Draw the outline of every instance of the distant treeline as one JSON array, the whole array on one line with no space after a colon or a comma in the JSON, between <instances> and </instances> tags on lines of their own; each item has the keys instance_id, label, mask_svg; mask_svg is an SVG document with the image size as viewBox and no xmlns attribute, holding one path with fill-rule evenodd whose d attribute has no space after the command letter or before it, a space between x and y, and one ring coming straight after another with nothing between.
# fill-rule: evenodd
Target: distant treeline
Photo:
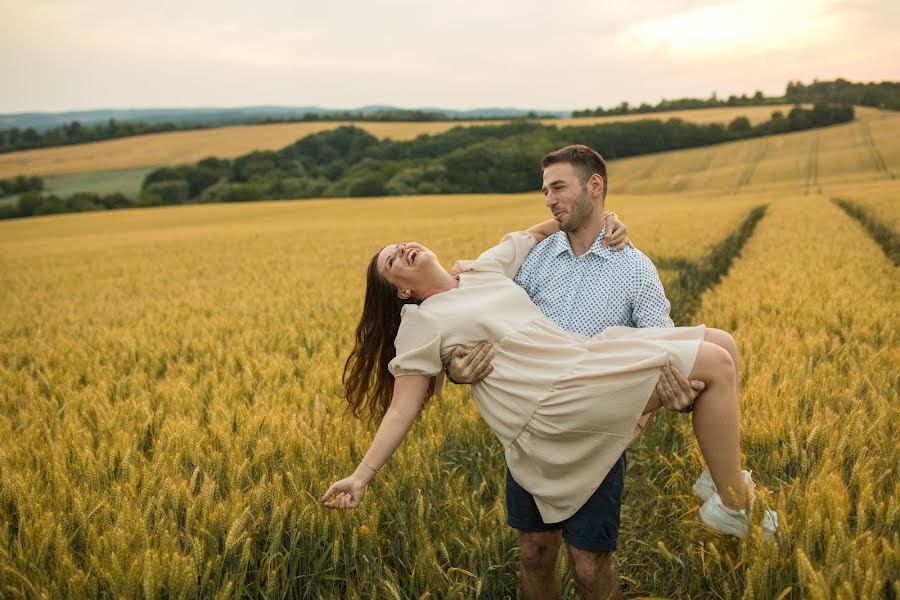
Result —
<instances>
[{"instance_id":1,"label":"distant treeline","mask_svg":"<svg viewBox=\"0 0 900 600\"><path fill-rule=\"evenodd\" d=\"M0 197L24 193L34 191L39 191L43 189L43 181L40 177L18 176L14 178L4 179L0 179Z\"/></svg>"},{"instance_id":2,"label":"distant treeline","mask_svg":"<svg viewBox=\"0 0 900 600\"><path fill-rule=\"evenodd\" d=\"M172 123L155 123L151 124L110 119L107 123L91 126L83 126L77 121L40 132L33 128L0 130L0 153L38 148L77 144L138 135L186 129L198 129L206 126L183 127Z\"/></svg>"},{"instance_id":3,"label":"distant treeline","mask_svg":"<svg viewBox=\"0 0 900 600\"><path fill-rule=\"evenodd\" d=\"M708 99L688 98L669 100L664 99L655 105L643 103L638 106L631 106L627 101L609 109L599 108L572 111L572 117L580 117L653 113L669 111L723 107L756 106L783 104L812 103L858 105L894 110L900 110L900 82L868 83L853 83L840 78L834 81L822 82L815 81L807 86L799 82L789 82L783 97L765 97L761 91L757 91L751 97L744 94L740 96L732 95L725 99L721 99L714 93Z\"/></svg>"},{"instance_id":4,"label":"distant treeline","mask_svg":"<svg viewBox=\"0 0 900 600\"><path fill-rule=\"evenodd\" d=\"M891 110L900 110L900 82L862 83L853 83L840 78L834 81L819 82L815 81L807 86L799 82L789 82L786 89L785 98L788 102L795 103L817 102L859 105Z\"/></svg>"},{"instance_id":5,"label":"distant treeline","mask_svg":"<svg viewBox=\"0 0 900 600\"><path fill-rule=\"evenodd\" d=\"M0 130L0 153L40 148L77 144L154 133L173 131L184 131L219 127L214 124L145 123L133 121L119 121L111 118L108 122L92 126L83 125L76 121L40 132L33 128ZM323 113L309 113L296 117L249 118L241 124L261 124L327 121L395 122L426 122L464 120L469 121L494 119L491 117L471 117L459 118L451 117L444 113L412 110L397 110L393 111L359 113L349 112ZM507 117L503 120L542 118L539 114L532 112L520 117Z\"/></svg>"},{"instance_id":6,"label":"distant treeline","mask_svg":"<svg viewBox=\"0 0 900 600\"><path fill-rule=\"evenodd\" d=\"M599 107L593 109L577 110L572 113L572 118L596 116L609 116L633 114L643 114L669 111L725 107L772 105L785 103L783 98L766 98L760 90L752 96L743 95L739 96L732 95L725 99L719 99L715 93L709 99L691 98L685 98L670 100L664 99L655 105L644 103L637 106L632 106L627 102L623 102L617 106L606 109Z\"/></svg>"},{"instance_id":7,"label":"distant treeline","mask_svg":"<svg viewBox=\"0 0 900 600\"><path fill-rule=\"evenodd\" d=\"M509 121L542 118L557 118L556 115L539 113L531 111L520 116L506 116L502 117L490 116L452 116L441 112L399 109L386 111L361 113L355 112L348 112L308 113L299 118L289 117L270 117L257 122L262 123L300 122L315 121L351 121L374 122L432 122L455 121L483 121L498 120Z\"/></svg>"},{"instance_id":8,"label":"distant treeline","mask_svg":"<svg viewBox=\"0 0 900 600\"><path fill-rule=\"evenodd\" d=\"M131 200L120 194L101 196L83 193L64 199L35 192L23 194L17 207L0 207L0 218L135 206L154 206L193 203L334 197L458 193L508 193L535 190L540 187L539 159L548 151L571 143L583 143L598 149L608 159L714 144L765 135L796 131L850 121L854 115L852 107L818 105L812 109L793 108L787 116L775 111L768 122L752 126L746 117L737 117L729 125L689 123L678 119L625 122L559 128L525 121L495 126L457 127L437 135L422 135L411 141L380 140L361 128L345 126L310 135L278 151L256 151L231 160L210 157L193 164L158 169L146 175L139 198Z\"/></svg>"}]
</instances>

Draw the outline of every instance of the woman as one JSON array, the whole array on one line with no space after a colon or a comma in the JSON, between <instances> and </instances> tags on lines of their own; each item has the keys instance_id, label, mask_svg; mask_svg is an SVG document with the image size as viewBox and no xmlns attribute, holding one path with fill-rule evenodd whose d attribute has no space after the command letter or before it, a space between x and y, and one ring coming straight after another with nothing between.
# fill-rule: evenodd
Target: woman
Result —
<instances>
[{"instance_id":1,"label":"woman","mask_svg":"<svg viewBox=\"0 0 900 600\"><path fill-rule=\"evenodd\" d=\"M483 339L493 345L493 372L471 388L479 411L503 445L511 475L533 496L545 523L560 522L574 514L593 492L631 440L641 417L661 407L655 388L661 368L671 364L706 385L693 410L693 428L708 467L693 489L706 501L700 511L701 521L719 531L744 538L750 525L746 505L751 502L754 485L748 473L740 468L739 425L736 369L737 349L728 333L703 327L647 328L610 327L592 338L562 330L539 310L512 279L532 247L559 229L552 219L523 232L511 233L474 261L458 261L449 274L432 252L418 243L391 244L378 252L369 263L364 311L356 332L356 344L345 366L344 385L352 413L382 421L370 447L354 474L333 484L321 499L328 508L352 508L358 506L367 484L398 447L433 388L433 380L456 345L472 346ZM763 533L769 537L777 526L777 514L766 510Z\"/></svg>"}]
</instances>

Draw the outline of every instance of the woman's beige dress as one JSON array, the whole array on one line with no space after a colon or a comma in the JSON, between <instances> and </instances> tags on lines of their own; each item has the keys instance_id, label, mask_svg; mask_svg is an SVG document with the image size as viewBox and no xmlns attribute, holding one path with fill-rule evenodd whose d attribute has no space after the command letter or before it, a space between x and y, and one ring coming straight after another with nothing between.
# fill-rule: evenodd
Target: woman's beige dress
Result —
<instances>
[{"instance_id":1,"label":"woman's beige dress","mask_svg":"<svg viewBox=\"0 0 900 600\"><path fill-rule=\"evenodd\" d=\"M508 233L499 244L473 261L458 261L459 287L430 297L418 305L406 305L395 343L397 354L388 367L393 376L438 374L455 346L488 341L494 346L493 372L471 389L480 413L503 445L509 469L516 482L533 495L544 522L557 523L573 515L595 491L630 442L663 366L671 362L683 373L691 373L705 327L651 328L610 327L592 338L561 329L538 309L524 290L511 280L536 240L526 232Z\"/></svg>"}]
</instances>

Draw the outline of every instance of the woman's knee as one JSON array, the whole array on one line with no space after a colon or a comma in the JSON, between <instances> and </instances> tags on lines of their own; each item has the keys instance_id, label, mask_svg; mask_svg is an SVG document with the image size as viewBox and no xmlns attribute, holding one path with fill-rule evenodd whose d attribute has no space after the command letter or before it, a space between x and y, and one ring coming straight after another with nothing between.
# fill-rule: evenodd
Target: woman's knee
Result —
<instances>
[{"instance_id":1,"label":"woman's knee","mask_svg":"<svg viewBox=\"0 0 900 600\"><path fill-rule=\"evenodd\" d=\"M706 335L702 338L706 341L725 348L730 353L737 354L737 343L732 335L723 329L717 329L714 327L706 327Z\"/></svg>"},{"instance_id":2,"label":"woman's knee","mask_svg":"<svg viewBox=\"0 0 900 600\"><path fill-rule=\"evenodd\" d=\"M707 328L704 340L717 345L728 351L733 357L738 355L737 345L732 335L728 332L720 329L712 328Z\"/></svg>"},{"instance_id":3,"label":"woman's knee","mask_svg":"<svg viewBox=\"0 0 900 600\"><path fill-rule=\"evenodd\" d=\"M734 361L731 354L724 348L716 343L708 342L702 342L691 375L691 379L700 379L708 382L714 379L722 379L735 378L736 374Z\"/></svg>"}]
</instances>

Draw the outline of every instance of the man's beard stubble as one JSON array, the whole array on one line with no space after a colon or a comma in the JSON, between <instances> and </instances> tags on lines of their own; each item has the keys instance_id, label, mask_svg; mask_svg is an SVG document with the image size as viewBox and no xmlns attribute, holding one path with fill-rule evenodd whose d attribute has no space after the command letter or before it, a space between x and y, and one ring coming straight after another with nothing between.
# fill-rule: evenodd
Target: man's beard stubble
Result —
<instances>
[{"instance_id":1,"label":"man's beard stubble","mask_svg":"<svg viewBox=\"0 0 900 600\"><path fill-rule=\"evenodd\" d=\"M594 207L589 197L586 186L583 186L580 194L573 202L567 219L560 223L560 230L567 233L574 233L588 224L593 213Z\"/></svg>"}]
</instances>

